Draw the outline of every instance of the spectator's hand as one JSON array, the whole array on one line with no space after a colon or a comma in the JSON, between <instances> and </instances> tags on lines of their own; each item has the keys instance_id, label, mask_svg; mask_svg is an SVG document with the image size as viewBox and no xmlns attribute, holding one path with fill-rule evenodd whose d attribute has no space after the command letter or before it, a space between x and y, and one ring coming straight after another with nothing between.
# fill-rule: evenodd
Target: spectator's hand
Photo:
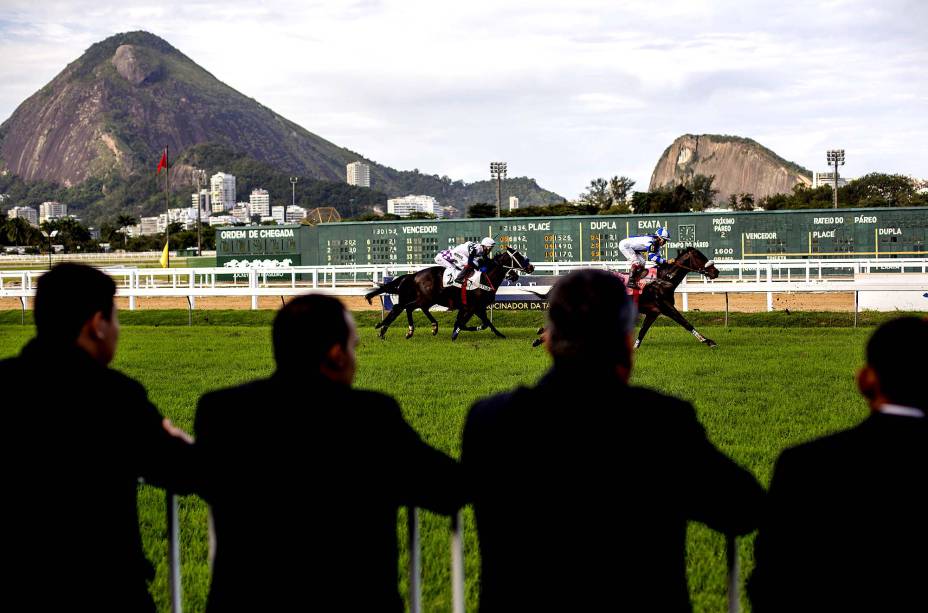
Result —
<instances>
[{"instance_id":1,"label":"spectator's hand","mask_svg":"<svg viewBox=\"0 0 928 613\"><path fill-rule=\"evenodd\" d=\"M193 444L194 440L190 435L180 428L174 426L169 418L163 418L162 425L164 429L168 434L189 444Z\"/></svg>"}]
</instances>

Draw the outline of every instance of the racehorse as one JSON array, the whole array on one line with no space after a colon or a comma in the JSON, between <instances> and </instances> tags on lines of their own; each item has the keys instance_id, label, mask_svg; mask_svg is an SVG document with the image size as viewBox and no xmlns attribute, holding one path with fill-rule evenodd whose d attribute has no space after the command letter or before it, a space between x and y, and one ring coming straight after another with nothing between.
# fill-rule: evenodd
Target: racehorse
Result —
<instances>
[{"instance_id":1,"label":"racehorse","mask_svg":"<svg viewBox=\"0 0 928 613\"><path fill-rule=\"evenodd\" d=\"M458 311L451 338L455 341L462 330L474 331L487 327L498 337L504 338L487 316L486 310L495 300L497 290L504 278L513 281L517 280L519 271L529 274L535 270L529 260L513 248L507 247L488 262L486 273L480 276L480 288L464 291L458 286L443 287L442 277L447 269L440 266L432 266L413 273L402 275L378 287L364 296L370 304L375 296L386 293L399 296L394 306L384 320L375 325L375 329L380 329L380 338L384 339L388 326L405 310L409 324L405 339L412 338L414 331L412 312L420 308L431 323L433 336L438 332L438 322L429 311L430 306L439 305ZM482 321L482 327L464 327L474 314Z\"/></svg>"},{"instance_id":2,"label":"racehorse","mask_svg":"<svg viewBox=\"0 0 928 613\"><path fill-rule=\"evenodd\" d=\"M658 316L662 314L672 319L689 332L698 340L709 347L716 347L717 343L698 332L674 306L674 291L689 272L697 272L711 279L717 278L719 274L712 261L697 249L689 247L679 251L677 257L671 262L658 265L656 277L645 285L638 298L638 312L645 317L634 345L636 349L640 346L647 332ZM536 347L543 342L540 337L532 343ZM538 331L539 335L544 332L543 328Z\"/></svg>"}]
</instances>

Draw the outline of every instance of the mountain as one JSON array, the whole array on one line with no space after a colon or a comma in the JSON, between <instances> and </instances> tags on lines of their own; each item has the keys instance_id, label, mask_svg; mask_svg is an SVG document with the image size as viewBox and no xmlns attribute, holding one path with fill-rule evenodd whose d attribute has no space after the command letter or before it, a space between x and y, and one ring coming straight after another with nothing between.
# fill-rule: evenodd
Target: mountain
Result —
<instances>
[{"instance_id":1,"label":"mountain","mask_svg":"<svg viewBox=\"0 0 928 613\"><path fill-rule=\"evenodd\" d=\"M782 158L772 151L751 139L734 136L706 134L702 135L687 134L677 138L663 153L657 163L651 177L650 190L683 182L696 174L715 175L714 188L719 190L716 200L724 203L731 194L752 193L757 201L766 196L778 193L789 193L796 184L811 186L813 174L808 169Z\"/></svg>"},{"instance_id":2,"label":"mountain","mask_svg":"<svg viewBox=\"0 0 928 613\"><path fill-rule=\"evenodd\" d=\"M448 178L389 168L321 138L225 84L161 38L142 31L115 35L94 45L26 101L0 127L0 173L16 175L26 182L45 181L72 187L94 178L144 176L151 172L163 146L168 145L174 159L195 145L211 144L273 167L282 175L295 174L301 177L345 183L345 164L359 160L370 164L372 187L389 196L422 193L438 197L443 203L463 207L484 192L482 181L472 186ZM505 190L529 205L561 201L561 196L545 190L529 179ZM172 173L179 190L188 172L179 164Z\"/></svg>"}]
</instances>

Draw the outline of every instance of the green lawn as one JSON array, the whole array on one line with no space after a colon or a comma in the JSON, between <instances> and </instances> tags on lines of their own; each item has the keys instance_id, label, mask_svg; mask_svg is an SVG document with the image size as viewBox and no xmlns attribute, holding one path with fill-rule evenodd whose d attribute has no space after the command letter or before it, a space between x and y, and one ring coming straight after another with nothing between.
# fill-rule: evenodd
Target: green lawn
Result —
<instances>
[{"instance_id":1,"label":"green lawn","mask_svg":"<svg viewBox=\"0 0 928 613\"><path fill-rule=\"evenodd\" d=\"M693 401L712 440L766 484L776 457L783 448L858 422L867 414L865 406L855 393L853 376L862 359L863 345L872 328L847 329L834 315L778 320L766 315L740 316L729 330L716 325L718 314L693 314L702 332L719 343L719 350L709 351L678 327L654 326L636 357L635 383ZM371 324L380 316L363 312L357 386L386 392L398 398L407 418L427 442L455 456L459 453L460 435L468 407L475 399L521 383L532 384L549 365L543 350L529 348L541 316L533 313L498 314L497 323L509 339L495 339L488 332L466 333L453 345L447 337L451 330L444 316L439 337L430 337L424 317L417 317L420 327L412 340L404 341L405 324L394 325L385 342L378 340ZM179 425L190 431L197 397L208 390L239 383L271 373L270 312L196 312L198 325L187 327L187 312L123 313L123 331L115 367L146 384L153 402ZM692 597L696 611L724 610L724 540L698 524L689 531L689 572ZM188 611L203 611L208 587L205 507L197 497L181 500L185 606ZM424 609L431 611L450 611L449 547L446 519L423 513ZM159 491L144 487L140 492L140 519L148 555L158 565L158 578L152 588L161 611L168 611L165 551L163 498ZM32 334L31 325L19 326L19 313L0 314L0 357L13 356ZM473 610L477 602L479 562L472 513L465 515L468 607ZM461 379L452 392L447 371L437 365L450 355ZM750 538L740 544L745 576L751 568ZM886 316L873 316L867 323L883 320ZM488 364L499 374L490 378Z\"/></svg>"}]
</instances>

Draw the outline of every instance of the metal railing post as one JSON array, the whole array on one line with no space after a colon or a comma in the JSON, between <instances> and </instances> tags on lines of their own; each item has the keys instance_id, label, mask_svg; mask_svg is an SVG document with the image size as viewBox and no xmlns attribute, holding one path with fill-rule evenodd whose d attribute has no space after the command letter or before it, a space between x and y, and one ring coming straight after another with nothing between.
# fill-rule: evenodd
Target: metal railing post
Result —
<instances>
[{"instance_id":1,"label":"metal railing post","mask_svg":"<svg viewBox=\"0 0 928 613\"><path fill-rule=\"evenodd\" d=\"M170 492L166 492L168 540L169 569L170 573L169 579L171 599L171 613L182 613L182 595L180 549L178 509L177 497Z\"/></svg>"},{"instance_id":2,"label":"metal railing post","mask_svg":"<svg viewBox=\"0 0 928 613\"><path fill-rule=\"evenodd\" d=\"M730 535L726 535L727 584L728 606L727 613L740 613L740 565L736 537Z\"/></svg>"},{"instance_id":3,"label":"metal railing post","mask_svg":"<svg viewBox=\"0 0 928 613\"><path fill-rule=\"evenodd\" d=\"M409 599L410 613L421 613L421 554L419 538L419 526L418 509L410 506L407 510L409 563L408 571L409 577Z\"/></svg>"}]
</instances>

